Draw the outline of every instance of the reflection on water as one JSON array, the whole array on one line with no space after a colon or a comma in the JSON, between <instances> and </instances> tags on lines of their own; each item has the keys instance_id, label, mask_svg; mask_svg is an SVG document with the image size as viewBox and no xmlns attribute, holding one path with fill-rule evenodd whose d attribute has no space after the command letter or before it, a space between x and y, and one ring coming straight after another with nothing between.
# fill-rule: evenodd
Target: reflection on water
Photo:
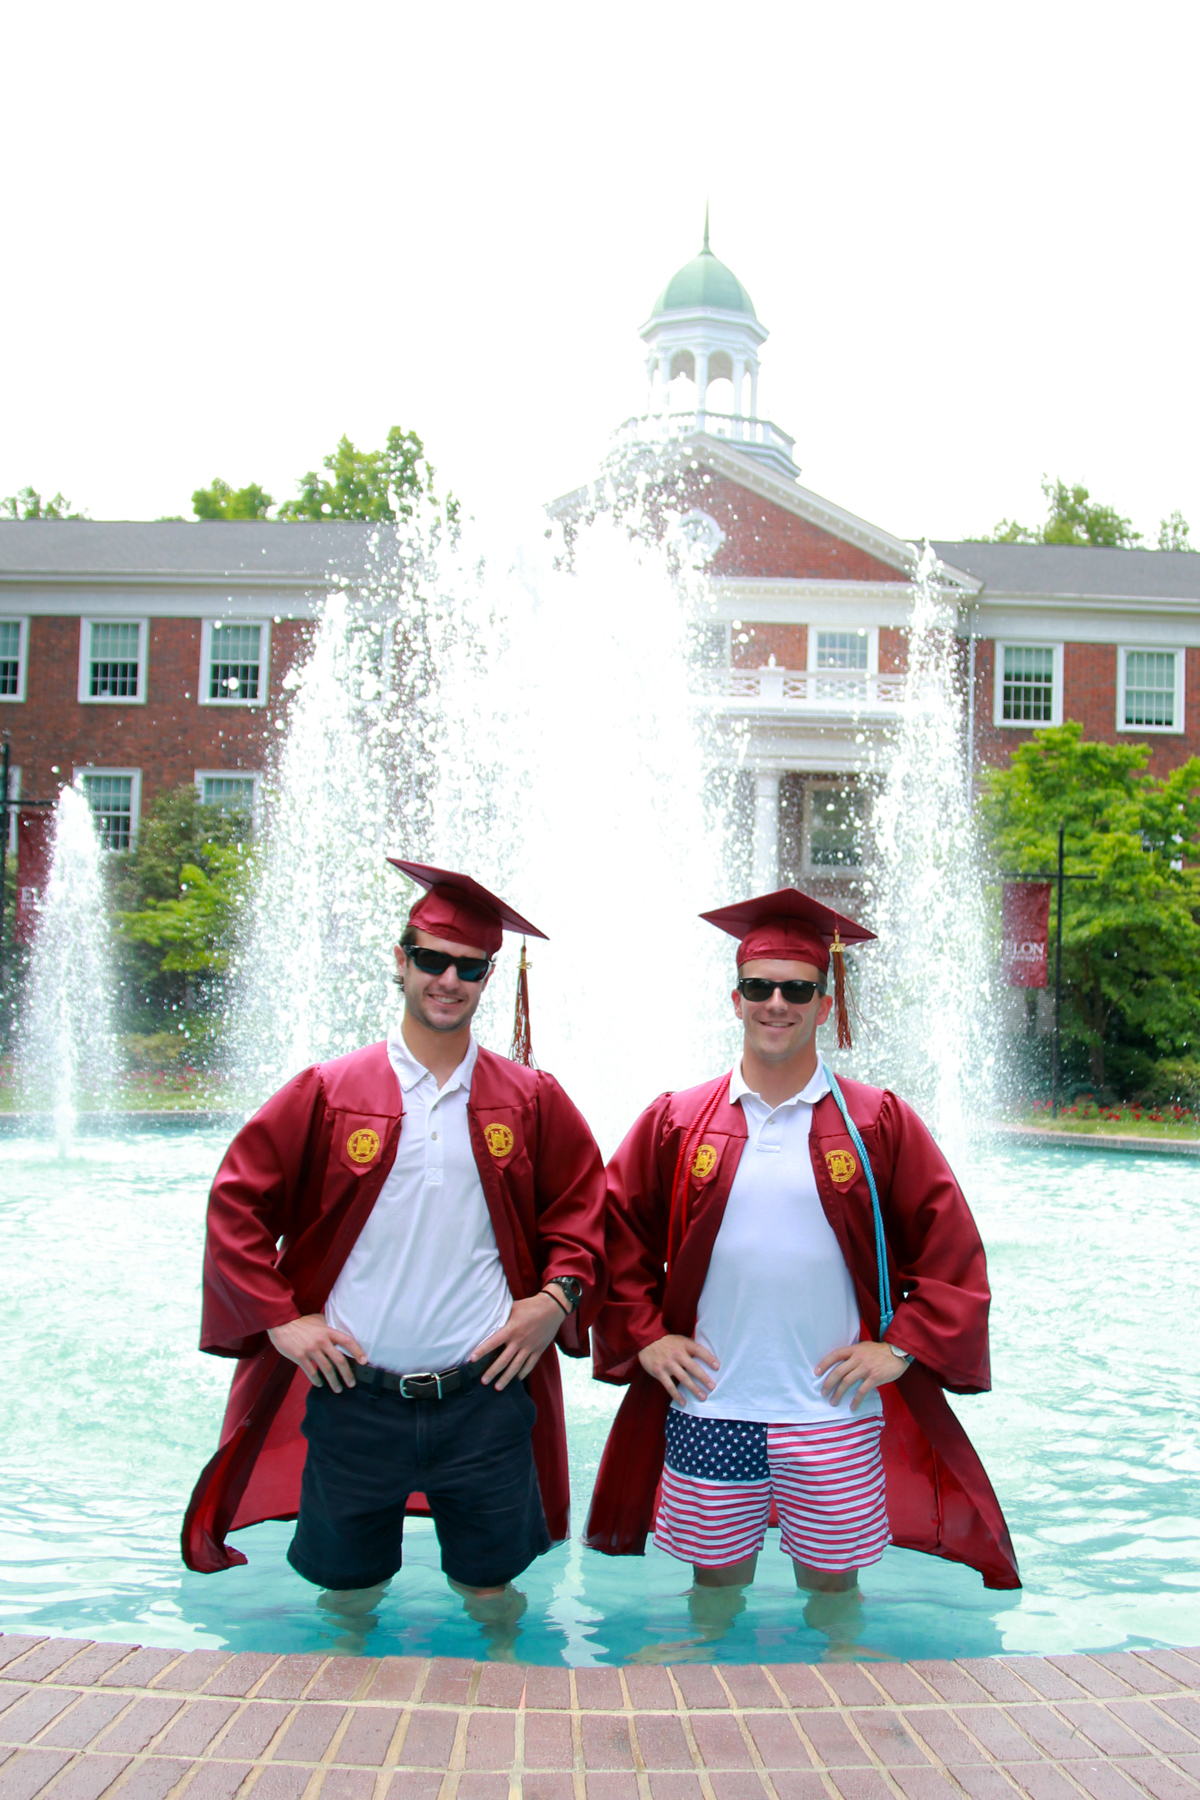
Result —
<instances>
[{"instance_id":1,"label":"reflection on water","mask_svg":"<svg viewBox=\"0 0 1200 1800\"><path fill-rule=\"evenodd\" d=\"M1200 1381L1194 1358L1179 1353L1180 1324L1190 1316L1197 1185L1194 1162L1060 1150L997 1148L962 1172L990 1253L995 1393L955 1403L991 1473L1012 1528L1026 1586L1020 1595L988 1594L972 1571L894 1550L863 1577L861 1599L837 1617L817 1616L770 1533L754 1582L728 1617L712 1618L713 1593L693 1594L690 1568L652 1550L643 1561L603 1559L572 1540L522 1575L504 1618L472 1619L442 1576L431 1526L410 1522L403 1571L359 1626L325 1609L283 1559L291 1527L273 1522L237 1535L249 1566L202 1578L182 1570L177 1531L190 1486L215 1444L231 1365L196 1352L204 1195L228 1134L212 1130L140 1128L123 1137L83 1138L66 1164L47 1145L0 1137L0 1259L11 1291L21 1372L0 1391L6 1478L0 1500L0 1624L16 1629L169 1644L292 1651L364 1647L372 1654L488 1655L577 1664L639 1660L802 1660L1060 1651L1193 1642L1200 1581L1200 1456L1195 1437ZM566 1366L575 1525L580 1524L618 1392L590 1381L585 1364Z\"/></svg>"}]
</instances>

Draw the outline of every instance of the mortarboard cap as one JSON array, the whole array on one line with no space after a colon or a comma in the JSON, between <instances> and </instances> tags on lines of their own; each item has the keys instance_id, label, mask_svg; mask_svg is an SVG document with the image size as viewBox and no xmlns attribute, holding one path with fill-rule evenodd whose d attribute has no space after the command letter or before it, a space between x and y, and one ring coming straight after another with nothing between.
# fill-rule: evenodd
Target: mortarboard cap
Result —
<instances>
[{"instance_id":1,"label":"mortarboard cap","mask_svg":"<svg viewBox=\"0 0 1200 1800\"><path fill-rule=\"evenodd\" d=\"M752 960L789 960L809 962L823 972L828 970L832 955L834 966L838 1048L851 1048L850 1029L845 997L844 946L875 940L875 934L857 922L789 886L775 892L701 914L701 918L738 939L737 962L739 967Z\"/></svg>"},{"instance_id":2,"label":"mortarboard cap","mask_svg":"<svg viewBox=\"0 0 1200 1800\"><path fill-rule=\"evenodd\" d=\"M427 891L410 911L409 924L444 939L476 947L492 957L501 948L504 928L541 938L547 935L466 874L389 856L388 861Z\"/></svg>"}]
</instances>

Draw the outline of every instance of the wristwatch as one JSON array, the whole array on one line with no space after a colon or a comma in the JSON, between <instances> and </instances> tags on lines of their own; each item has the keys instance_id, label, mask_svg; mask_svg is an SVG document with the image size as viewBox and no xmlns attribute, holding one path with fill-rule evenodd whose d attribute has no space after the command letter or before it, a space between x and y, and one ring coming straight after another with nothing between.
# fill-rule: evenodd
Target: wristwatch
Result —
<instances>
[{"instance_id":1,"label":"wristwatch","mask_svg":"<svg viewBox=\"0 0 1200 1800\"><path fill-rule=\"evenodd\" d=\"M552 1287L558 1287L568 1303L564 1310L568 1316L576 1310L580 1303L583 1291L582 1285L577 1279L567 1276L555 1276L549 1281L543 1291L548 1291Z\"/></svg>"},{"instance_id":2,"label":"wristwatch","mask_svg":"<svg viewBox=\"0 0 1200 1800\"><path fill-rule=\"evenodd\" d=\"M910 1365L914 1359L913 1355L904 1351L893 1343L889 1342L888 1347L896 1357L904 1362L906 1366Z\"/></svg>"}]
</instances>

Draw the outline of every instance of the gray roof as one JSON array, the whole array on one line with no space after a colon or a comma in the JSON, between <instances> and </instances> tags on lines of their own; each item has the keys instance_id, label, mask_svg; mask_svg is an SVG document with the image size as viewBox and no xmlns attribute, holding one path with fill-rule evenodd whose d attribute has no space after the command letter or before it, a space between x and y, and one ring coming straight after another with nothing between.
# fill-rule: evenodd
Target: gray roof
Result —
<instances>
[{"instance_id":1,"label":"gray roof","mask_svg":"<svg viewBox=\"0 0 1200 1800\"><path fill-rule=\"evenodd\" d=\"M371 560L372 544L392 537L392 527L355 522L319 524L246 521L165 522L21 521L0 521L0 576L73 577L96 575L233 577L276 576L295 581L320 580L331 570L348 573L364 569Z\"/></svg>"},{"instance_id":2,"label":"gray roof","mask_svg":"<svg viewBox=\"0 0 1200 1800\"><path fill-rule=\"evenodd\" d=\"M981 599L993 595L1017 595L1183 599L1193 598L1200 602L1200 553L1085 547L930 540L942 561L984 582Z\"/></svg>"}]
</instances>

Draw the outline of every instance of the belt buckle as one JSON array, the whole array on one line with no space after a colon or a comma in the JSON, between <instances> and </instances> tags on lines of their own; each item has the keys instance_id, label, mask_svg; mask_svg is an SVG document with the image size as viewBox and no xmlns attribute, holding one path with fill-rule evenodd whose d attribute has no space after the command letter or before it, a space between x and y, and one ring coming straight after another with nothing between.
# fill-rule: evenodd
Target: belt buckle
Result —
<instances>
[{"instance_id":1,"label":"belt buckle","mask_svg":"<svg viewBox=\"0 0 1200 1800\"><path fill-rule=\"evenodd\" d=\"M432 1371L427 1371L401 1377L399 1390L402 1397L410 1401L426 1397L418 1394L409 1393L407 1386L408 1382L427 1383L433 1382L436 1387L436 1398L441 1401L442 1395L442 1378L439 1373Z\"/></svg>"}]
</instances>

